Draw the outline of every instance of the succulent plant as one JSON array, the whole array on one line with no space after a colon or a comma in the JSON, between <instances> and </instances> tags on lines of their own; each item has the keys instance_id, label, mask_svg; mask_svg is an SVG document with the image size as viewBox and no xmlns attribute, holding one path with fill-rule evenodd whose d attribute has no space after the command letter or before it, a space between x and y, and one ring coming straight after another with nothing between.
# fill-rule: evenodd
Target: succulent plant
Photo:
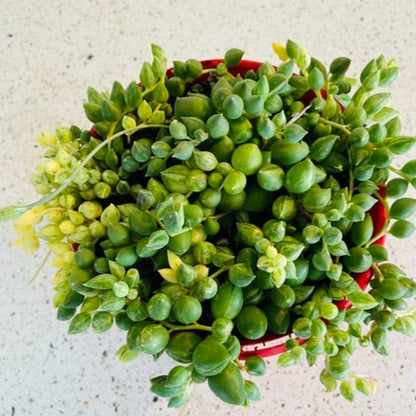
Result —
<instances>
[{"instance_id":1,"label":"succulent plant","mask_svg":"<svg viewBox=\"0 0 416 416\"><path fill-rule=\"evenodd\" d=\"M223 60L174 62L173 69L167 70L164 49L152 44L153 61L142 65L139 84L134 80L126 87L115 81L110 92L100 92L89 86L84 110L93 127L58 127L54 133L43 133L36 139L45 149L45 161L29 179L43 198L29 205L2 208L0 220L14 220L19 239L15 243L30 254L44 241L54 257L51 264L58 269L53 281L58 320L69 321L70 335L91 330L100 334L114 325L126 332L126 343L115 354L123 362L133 361L141 354L150 354L156 359L164 352L177 362L166 375L151 379L151 391L169 399L169 406L178 407L186 402L192 383L208 382L210 389L222 400L233 405L247 405L261 396L253 381L243 379L243 372L259 377L266 372L265 361L255 351L241 356L241 344L273 335L294 334L285 342L285 351L278 356L277 365L288 366L305 360L312 366L322 354L326 362L319 378L329 392L337 388L350 401L358 391L367 395L374 390L374 380L350 372L349 359L357 345L372 345L379 354L388 354L387 336L394 331L413 336L416 330L416 314L405 301L416 294L416 284L399 266L388 262L388 250L383 246L385 233L398 238L408 238L416 228L409 218L416 212L416 200L405 196L409 185L416 186L416 159L397 168L392 165L395 157L410 151L416 138L401 135L399 112L390 107L391 93L373 90L390 86L399 73L395 61L380 56L367 64L357 80L346 76L351 60L337 57L328 68L291 40L286 45L272 44L281 64L242 62L243 52L237 48L227 51Z\"/></svg>"}]
</instances>

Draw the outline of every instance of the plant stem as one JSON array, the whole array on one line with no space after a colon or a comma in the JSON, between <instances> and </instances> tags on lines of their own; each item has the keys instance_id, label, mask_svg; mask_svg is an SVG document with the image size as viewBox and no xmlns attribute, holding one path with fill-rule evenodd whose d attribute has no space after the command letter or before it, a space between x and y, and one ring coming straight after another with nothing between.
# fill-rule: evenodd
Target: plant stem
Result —
<instances>
[{"instance_id":1,"label":"plant stem","mask_svg":"<svg viewBox=\"0 0 416 416\"><path fill-rule=\"evenodd\" d=\"M161 229L164 230L164 225L157 217L152 211L148 210L145 211L145 212L152 216L154 219L158 224Z\"/></svg>"},{"instance_id":2,"label":"plant stem","mask_svg":"<svg viewBox=\"0 0 416 416\"><path fill-rule=\"evenodd\" d=\"M35 272L32 277L29 283L31 284L36 278L45 265L50 256L52 252L53 251L48 251L48 252Z\"/></svg>"},{"instance_id":3,"label":"plant stem","mask_svg":"<svg viewBox=\"0 0 416 416\"><path fill-rule=\"evenodd\" d=\"M289 121L286 125L285 127L287 127L294 123L300 118L307 112L307 110L311 108L311 106L310 104L305 107L299 112L294 115Z\"/></svg>"},{"instance_id":4,"label":"plant stem","mask_svg":"<svg viewBox=\"0 0 416 416\"><path fill-rule=\"evenodd\" d=\"M112 137L110 136L114 135L114 131L116 127L116 124L118 123L112 123L110 127L108 132L107 137ZM112 149L111 148L111 142L106 143L108 144L108 150Z\"/></svg>"},{"instance_id":5,"label":"plant stem","mask_svg":"<svg viewBox=\"0 0 416 416\"><path fill-rule=\"evenodd\" d=\"M383 281L384 279L383 275L380 269L376 263L373 263L371 267L372 267L373 270L375 275L378 277L379 281Z\"/></svg>"},{"instance_id":6,"label":"plant stem","mask_svg":"<svg viewBox=\"0 0 416 416\"><path fill-rule=\"evenodd\" d=\"M164 80L163 78L161 79L153 85L147 89L142 93L142 97L144 97L148 94L154 90L163 82L164 82Z\"/></svg>"},{"instance_id":7,"label":"plant stem","mask_svg":"<svg viewBox=\"0 0 416 416\"><path fill-rule=\"evenodd\" d=\"M235 363L239 369L240 370L242 371L245 370L245 367L238 358L234 360Z\"/></svg>"},{"instance_id":8,"label":"plant stem","mask_svg":"<svg viewBox=\"0 0 416 416\"><path fill-rule=\"evenodd\" d=\"M70 177L51 193L43 197L39 200L30 204L7 207L0 209L1 214L0 217L0 221L6 221L10 219L17 218L29 210L37 206L48 203L61 193L64 190L69 186L81 170L94 156L100 150L117 138L125 134L132 134L140 130L147 128L161 128L166 126L163 124L147 124L143 123L133 128L120 131L108 137L92 150L71 174ZM8 212L11 211L15 212L14 217Z\"/></svg>"},{"instance_id":9,"label":"plant stem","mask_svg":"<svg viewBox=\"0 0 416 416\"><path fill-rule=\"evenodd\" d=\"M269 92L267 96L268 97L272 96L273 94L277 92L284 86L288 83L289 79L288 77L287 79L281 82L275 87L270 91Z\"/></svg>"},{"instance_id":10,"label":"plant stem","mask_svg":"<svg viewBox=\"0 0 416 416\"><path fill-rule=\"evenodd\" d=\"M409 182L411 181L411 177L410 179L409 176L405 174L400 170L390 165L389 164L388 169L395 173L399 176L403 178Z\"/></svg>"},{"instance_id":11,"label":"plant stem","mask_svg":"<svg viewBox=\"0 0 416 416\"><path fill-rule=\"evenodd\" d=\"M211 332L212 328L208 326L196 323L189 325L177 325L170 323L166 321L161 321L160 323L166 327L170 329L170 331L187 330L198 330Z\"/></svg>"},{"instance_id":12,"label":"plant stem","mask_svg":"<svg viewBox=\"0 0 416 416\"><path fill-rule=\"evenodd\" d=\"M222 267L215 272L209 276L207 278L211 279L216 277L222 273L229 269L229 267L224 267L226 266Z\"/></svg>"},{"instance_id":13,"label":"plant stem","mask_svg":"<svg viewBox=\"0 0 416 416\"><path fill-rule=\"evenodd\" d=\"M351 131L345 125L335 122L328 120L322 117L320 117L319 120L320 121L325 124L327 124L337 128L341 130L348 135L352 134L351 133Z\"/></svg>"},{"instance_id":14,"label":"plant stem","mask_svg":"<svg viewBox=\"0 0 416 416\"><path fill-rule=\"evenodd\" d=\"M348 201L351 201L352 199L354 188L354 177L352 159L351 154L351 150L349 146L347 144L347 150L349 166L349 182L348 197Z\"/></svg>"},{"instance_id":15,"label":"plant stem","mask_svg":"<svg viewBox=\"0 0 416 416\"><path fill-rule=\"evenodd\" d=\"M229 212L223 212L223 213L212 216L210 216L211 219L218 220L227 215L231 213L231 211L227 211Z\"/></svg>"},{"instance_id":16,"label":"plant stem","mask_svg":"<svg viewBox=\"0 0 416 416\"><path fill-rule=\"evenodd\" d=\"M209 73L208 74L216 71L216 68L205 68L207 69L203 69L201 73L201 75L205 74Z\"/></svg>"},{"instance_id":17,"label":"plant stem","mask_svg":"<svg viewBox=\"0 0 416 416\"><path fill-rule=\"evenodd\" d=\"M388 229L390 222L390 209L387 202L385 198L384 198L377 192L374 194L383 205L386 210L387 215L385 216L387 217L386 221L380 231L365 244L364 248L368 247L376 241L382 236L385 234L387 229Z\"/></svg>"}]
</instances>

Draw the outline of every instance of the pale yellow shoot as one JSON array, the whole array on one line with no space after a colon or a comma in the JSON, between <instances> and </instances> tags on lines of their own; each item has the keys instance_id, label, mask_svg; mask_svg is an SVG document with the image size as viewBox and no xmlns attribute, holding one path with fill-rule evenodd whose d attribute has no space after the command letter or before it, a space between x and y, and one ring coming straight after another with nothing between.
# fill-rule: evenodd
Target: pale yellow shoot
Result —
<instances>
[{"instance_id":1,"label":"pale yellow shoot","mask_svg":"<svg viewBox=\"0 0 416 416\"><path fill-rule=\"evenodd\" d=\"M36 141L43 147L46 147L55 145L57 143L57 139L55 135L51 133L47 132L43 132L43 133L36 137Z\"/></svg>"},{"instance_id":2,"label":"pale yellow shoot","mask_svg":"<svg viewBox=\"0 0 416 416\"><path fill-rule=\"evenodd\" d=\"M168 262L171 269L175 271L182 263L182 261L180 257L174 253L168 250L167 253Z\"/></svg>"},{"instance_id":3,"label":"pale yellow shoot","mask_svg":"<svg viewBox=\"0 0 416 416\"><path fill-rule=\"evenodd\" d=\"M272 45L272 47L274 51L278 56L280 60L284 62L289 59L289 55L288 57L285 46L282 44L277 42L273 42Z\"/></svg>"},{"instance_id":4,"label":"pale yellow shoot","mask_svg":"<svg viewBox=\"0 0 416 416\"><path fill-rule=\"evenodd\" d=\"M159 273L167 282L172 283L177 283L177 280L175 271L169 268L165 268L163 269L159 269L158 271Z\"/></svg>"}]
</instances>

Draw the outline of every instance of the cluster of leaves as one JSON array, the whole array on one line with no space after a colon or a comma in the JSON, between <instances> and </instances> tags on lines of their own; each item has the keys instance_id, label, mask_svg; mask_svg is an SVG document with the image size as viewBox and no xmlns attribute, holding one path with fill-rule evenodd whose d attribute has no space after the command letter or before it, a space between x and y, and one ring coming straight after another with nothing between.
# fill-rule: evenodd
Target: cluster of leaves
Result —
<instances>
[{"instance_id":1,"label":"cluster of leaves","mask_svg":"<svg viewBox=\"0 0 416 416\"><path fill-rule=\"evenodd\" d=\"M55 256L53 264L59 269L53 281L56 292L54 300L59 320L70 320L69 333L85 332L90 326L97 334L109 330L113 323L127 332L126 343L116 354L125 363L144 353L159 357L164 351L179 364L166 375L152 379L152 392L169 399L170 407L184 404L192 384L207 381L212 391L228 404L245 405L261 397L257 386L241 374L262 375L266 371L263 359L254 355L243 363L239 361L241 339L259 340L268 332L280 335L293 332L296 337L286 341L286 351L277 358L278 365L286 366L306 360L312 366L321 354L326 357L320 380L329 391L338 387L347 400L353 400L356 390L368 395L374 389L372 380L349 372L349 359L357 345L371 345L381 354L387 354L387 334L393 330L412 336L416 330L416 314L409 310L405 299L416 294L416 283L397 266L388 262L388 253L378 239L386 233L403 239L416 229L409 218L416 210L416 200L404 196L409 185L416 185L416 160L412 160L399 169L392 167L393 157L407 152L416 141L415 137L402 136L398 112L389 106L390 92L373 93L374 88L390 86L399 72L394 62L379 56L363 69L359 82L346 76L350 61L346 58L336 58L328 69L292 41L273 47L283 62L276 68L267 62L246 72L236 70L244 52L232 48L216 68L203 68L199 60L175 61L172 77L167 77L164 50L153 44L153 62L142 65L139 86L134 80L125 88L115 81L111 93L101 93L89 87L85 113L94 126L93 132L73 127L41 135L37 141L47 148L46 161L30 179L44 198L15 222L16 230L21 236L16 243L31 253L43 238ZM371 267L374 271L370 292L364 292L353 278ZM369 210L382 203L388 217L380 228ZM353 305L348 309L338 307L346 299ZM392 171L399 177L388 179Z\"/></svg>"}]
</instances>

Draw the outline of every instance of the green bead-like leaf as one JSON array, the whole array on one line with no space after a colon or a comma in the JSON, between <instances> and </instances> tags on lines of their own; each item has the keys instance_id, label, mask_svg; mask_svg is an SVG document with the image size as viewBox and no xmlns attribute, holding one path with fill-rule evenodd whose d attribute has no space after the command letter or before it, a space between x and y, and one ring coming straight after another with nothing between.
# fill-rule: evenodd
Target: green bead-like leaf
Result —
<instances>
[{"instance_id":1,"label":"green bead-like leaf","mask_svg":"<svg viewBox=\"0 0 416 416\"><path fill-rule=\"evenodd\" d=\"M244 387L244 381L240 371L235 364L229 363L222 372L214 376L208 377L208 383L211 390L215 395L228 404L237 405L243 405L246 395Z\"/></svg>"},{"instance_id":2,"label":"green bead-like leaf","mask_svg":"<svg viewBox=\"0 0 416 416\"><path fill-rule=\"evenodd\" d=\"M178 298L174 304L172 309L175 319L179 322L183 324L188 325L198 321L202 314L202 309L201 304L198 299L192 296L187 296L185 295Z\"/></svg>"},{"instance_id":3,"label":"green bead-like leaf","mask_svg":"<svg viewBox=\"0 0 416 416\"><path fill-rule=\"evenodd\" d=\"M387 183L386 190L386 196L392 198L399 198L406 193L406 192L408 188L408 183L405 179L399 178L394 178Z\"/></svg>"},{"instance_id":4,"label":"green bead-like leaf","mask_svg":"<svg viewBox=\"0 0 416 416\"><path fill-rule=\"evenodd\" d=\"M389 87L396 79L399 73L399 68L394 66L391 67L383 68L380 72L379 86L382 87Z\"/></svg>"},{"instance_id":5,"label":"green bead-like leaf","mask_svg":"<svg viewBox=\"0 0 416 416\"><path fill-rule=\"evenodd\" d=\"M164 350L167 345L169 341L169 333L167 329L161 325L157 324L153 324L148 326L147 326L140 331L138 338L138 343L142 351L149 354L156 354Z\"/></svg>"},{"instance_id":6,"label":"green bead-like leaf","mask_svg":"<svg viewBox=\"0 0 416 416\"><path fill-rule=\"evenodd\" d=\"M101 333L107 331L112 326L113 320L113 316L108 312L101 311L96 313L95 313L92 321L92 325L94 332L99 333Z\"/></svg>"},{"instance_id":7,"label":"green bead-like leaf","mask_svg":"<svg viewBox=\"0 0 416 416\"><path fill-rule=\"evenodd\" d=\"M112 122L119 121L122 115L120 109L116 103L110 100L106 99L101 104L101 111L103 116L105 120Z\"/></svg>"},{"instance_id":8,"label":"green bead-like leaf","mask_svg":"<svg viewBox=\"0 0 416 416\"><path fill-rule=\"evenodd\" d=\"M136 81L131 81L131 82L126 88L124 92L124 99L129 109L132 110L138 107L141 101L141 93Z\"/></svg>"},{"instance_id":9,"label":"green bead-like leaf","mask_svg":"<svg viewBox=\"0 0 416 416\"><path fill-rule=\"evenodd\" d=\"M340 137L336 135L329 135L327 136L321 137L316 140L312 143L310 151L310 158L316 161L324 160L329 154L332 150L335 144Z\"/></svg>"},{"instance_id":10,"label":"green bead-like leaf","mask_svg":"<svg viewBox=\"0 0 416 416\"><path fill-rule=\"evenodd\" d=\"M349 67L351 62L350 58L343 57L339 57L332 61L330 65L330 69L329 69L331 74L337 77L342 77L347 71Z\"/></svg>"},{"instance_id":11,"label":"green bead-like leaf","mask_svg":"<svg viewBox=\"0 0 416 416\"><path fill-rule=\"evenodd\" d=\"M99 122L104 120L104 117L101 111L101 106L97 104L88 102L83 104L85 114L90 121L94 123Z\"/></svg>"},{"instance_id":12,"label":"green bead-like leaf","mask_svg":"<svg viewBox=\"0 0 416 416\"><path fill-rule=\"evenodd\" d=\"M348 298L354 307L362 309L371 309L377 306L378 305L378 301L371 296L370 294L360 291L355 291L357 292L352 292L348 294Z\"/></svg>"},{"instance_id":13,"label":"green bead-like leaf","mask_svg":"<svg viewBox=\"0 0 416 416\"><path fill-rule=\"evenodd\" d=\"M413 215L416 211L416 199L410 198L402 198L395 201L392 205L390 209L390 217L397 219L404 220L408 218Z\"/></svg>"},{"instance_id":14,"label":"green bead-like leaf","mask_svg":"<svg viewBox=\"0 0 416 416\"><path fill-rule=\"evenodd\" d=\"M238 65L240 62L245 52L237 48L234 48L229 50L225 53L224 60L224 62L227 68L232 68Z\"/></svg>"},{"instance_id":15,"label":"green bead-like leaf","mask_svg":"<svg viewBox=\"0 0 416 416\"><path fill-rule=\"evenodd\" d=\"M85 312L78 313L80 314L75 315L70 324L68 331L69 334L75 334L84 332L89 328L91 321L91 316L89 313Z\"/></svg>"},{"instance_id":16,"label":"green bead-like leaf","mask_svg":"<svg viewBox=\"0 0 416 416\"><path fill-rule=\"evenodd\" d=\"M366 112L368 115L372 115L376 113L383 107L391 100L391 93L377 93L368 98L364 103L363 107Z\"/></svg>"},{"instance_id":17,"label":"green bead-like leaf","mask_svg":"<svg viewBox=\"0 0 416 416\"><path fill-rule=\"evenodd\" d=\"M114 283L118 280L117 279L116 277L110 274L101 274L94 277L84 284L84 286L95 289L99 289L103 290L112 288Z\"/></svg>"},{"instance_id":18,"label":"green bead-like leaf","mask_svg":"<svg viewBox=\"0 0 416 416\"><path fill-rule=\"evenodd\" d=\"M241 288L234 286L231 282L227 281L219 287L219 288L217 293L211 302L211 311L214 318L218 318L225 317L223 318L233 319L237 317L241 310L243 305L243 293Z\"/></svg>"},{"instance_id":19,"label":"green bead-like leaf","mask_svg":"<svg viewBox=\"0 0 416 416\"><path fill-rule=\"evenodd\" d=\"M301 126L298 124L294 123L287 127L283 132L284 137L287 141L291 143L295 143L300 141L305 137L308 132Z\"/></svg>"},{"instance_id":20,"label":"green bead-like leaf","mask_svg":"<svg viewBox=\"0 0 416 416\"><path fill-rule=\"evenodd\" d=\"M128 306L126 310L127 315L132 321L137 322L143 321L147 316L147 310L146 305L140 298L136 298L138 299L133 300Z\"/></svg>"},{"instance_id":21,"label":"green bead-like leaf","mask_svg":"<svg viewBox=\"0 0 416 416\"><path fill-rule=\"evenodd\" d=\"M301 47L296 43L293 41L289 39L286 44L286 52L289 57L296 60L300 55L301 55L302 51Z\"/></svg>"},{"instance_id":22,"label":"green bead-like leaf","mask_svg":"<svg viewBox=\"0 0 416 416\"><path fill-rule=\"evenodd\" d=\"M398 220L390 227L389 232L394 236L398 238L407 238L411 235L412 235L416 228L414 224L407 220Z\"/></svg>"},{"instance_id":23,"label":"green bead-like leaf","mask_svg":"<svg viewBox=\"0 0 416 416\"><path fill-rule=\"evenodd\" d=\"M244 381L244 387L246 395L249 400L256 401L260 401L261 397L260 391L257 385L253 382L249 380L245 380L247 381Z\"/></svg>"},{"instance_id":24,"label":"green bead-like leaf","mask_svg":"<svg viewBox=\"0 0 416 416\"><path fill-rule=\"evenodd\" d=\"M294 358L290 353L291 352L284 352L280 354L277 361L277 364L282 367L287 367L292 365L295 363L295 359Z\"/></svg>"},{"instance_id":25,"label":"green bead-like leaf","mask_svg":"<svg viewBox=\"0 0 416 416\"><path fill-rule=\"evenodd\" d=\"M221 373L225 369L231 358L225 347L219 342L213 339L206 339L199 344L195 349L193 353L192 361L195 368L200 374L207 376L213 376Z\"/></svg>"},{"instance_id":26,"label":"green bead-like leaf","mask_svg":"<svg viewBox=\"0 0 416 416\"><path fill-rule=\"evenodd\" d=\"M310 87L313 91L318 91L324 86L325 80L323 73L316 67L314 67L308 76L308 83Z\"/></svg>"},{"instance_id":27,"label":"green bead-like leaf","mask_svg":"<svg viewBox=\"0 0 416 416\"><path fill-rule=\"evenodd\" d=\"M400 299L406 294L407 288L402 285L399 281L394 278L384 278L380 283L379 291L382 297L386 299L393 300Z\"/></svg>"},{"instance_id":28,"label":"green bead-like leaf","mask_svg":"<svg viewBox=\"0 0 416 416\"><path fill-rule=\"evenodd\" d=\"M355 398L355 388L352 382L351 381L343 380L340 384L339 388L341 393L343 397L345 397L348 401L353 402Z\"/></svg>"},{"instance_id":29,"label":"green bead-like leaf","mask_svg":"<svg viewBox=\"0 0 416 416\"><path fill-rule=\"evenodd\" d=\"M405 163L401 170L404 174L412 178L415 178L416 176L416 158Z\"/></svg>"},{"instance_id":30,"label":"green bead-like leaf","mask_svg":"<svg viewBox=\"0 0 416 416\"><path fill-rule=\"evenodd\" d=\"M260 376L265 374L266 370L266 364L263 358L260 357L255 355L253 355L248 357L245 363L246 369L247 372L251 375Z\"/></svg>"},{"instance_id":31,"label":"green bead-like leaf","mask_svg":"<svg viewBox=\"0 0 416 416\"><path fill-rule=\"evenodd\" d=\"M325 370L321 370L323 371L320 374L320 381L329 393L330 392L335 390L337 386L337 382L335 378Z\"/></svg>"},{"instance_id":32,"label":"green bead-like leaf","mask_svg":"<svg viewBox=\"0 0 416 416\"><path fill-rule=\"evenodd\" d=\"M139 116L141 120L145 121L149 120L152 115L153 111L150 105L149 104L146 100L142 100L138 108L138 116Z\"/></svg>"},{"instance_id":33,"label":"green bead-like leaf","mask_svg":"<svg viewBox=\"0 0 416 416\"><path fill-rule=\"evenodd\" d=\"M337 380L341 380L345 378L348 373L349 369L350 368L348 359L343 358L343 357L337 354L337 355L330 356L328 360L328 367L327 369L330 374L333 378Z\"/></svg>"},{"instance_id":34,"label":"green bead-like leaf","mask_svg":"<svg viewBox=\"0 0 416 416\"><path fill-rule=\"evenodd\" d=\"M133 351L128 348L127 345L123 345L121 348L116 351L115 355L118 360L122 363L128 363L133 361L140 355L140 351Z\"/></svg>"},{"instance_id":35,"label":"green bead-like leaf","mask_svg":"<svg viewBox=\"0 0 416 416\"><path fill-rule=\"evenodd\" d=\"M371 382L367 379L362 377L356 377L355 380L355 388L360 392L367 396L370 396L372 392Z\"/></svg>"},{"instance_id":36,"label":"green bead-like leaf","mask_svg":"<svg viewBox=\"0 0 416 416\"><path fill-rule=\"evenodd\" d=\"M393 153L398 154L403 154L408 152L415 145L416 141L416 137L403 136L393 137L390 141L389 139L387 146Z\"/></svg>"},{"instance_id":37,"label":"green bead-like leaf","mask_svg":"<svg viewBox=\"0 0 416 416\"><path fill-rule=\"evenodd\" d=\"M394 330L408 336L414 336L416 333L416 323L415 319L411 316L401 316L403 317L398 317L396 321L393 326Z\"/></svg>"},{"instance_id":38,"label":"green bead-like leaf","mask_svg":"<svg viewBox=\"0 0 416 416\"><path fill-rule=\"evenodd\" d=\"M299 162L293 166L289 169L286 175L286 179L285 184L286 188L289 192L298 193L303 193L310 189L314 183L315 179L315 167L313 163L310 159L306 159L305 161Z\"/></svg>"},{"instance_id":39,"label":"green bead-like leaf","mask_svg":"<svg viewBox=\"0 0 416 416\"><path fill-rule=\"evenodd\" d=\"M145 62L142 67L140 74L140 80L142 84L145 88L149 88L155 84L156 82L156 78L153 72L152 67L148 62Z\"/></svg>"},{"instance_id":40,"label":"green bead-like leaf","mask_svg":"<svg viewBox=\"0 0 416 416\"><path fill-rule=\"evenodd\" d=\"M169 241L169 237L166 232L165 230L159 230L154 232L149 236L149 238L147 244L146 244L149 249L155 250L159 250L167 245Z\"/></svg>"},{"instance_id":41,"label":"green bead-like leaf","mask_svg":"<svg viewBox=\"0 0 416 416\"><path fill-rule=\"evenodd\" d=\"M369 251L372 257L374 262L378 263L379 262L383 262L388 260L388 253L387 249L383 246L377 244L371 245L373 246L368 247L368 251Z\"/></svg>"}]
</instances>

